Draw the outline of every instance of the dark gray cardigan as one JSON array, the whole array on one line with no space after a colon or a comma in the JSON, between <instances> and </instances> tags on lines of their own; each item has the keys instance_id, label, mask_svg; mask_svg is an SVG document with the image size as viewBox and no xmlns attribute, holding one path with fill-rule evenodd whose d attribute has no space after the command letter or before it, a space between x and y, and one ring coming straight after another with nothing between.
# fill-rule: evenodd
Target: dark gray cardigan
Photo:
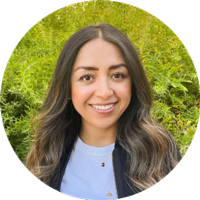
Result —
<instances>
[{"instance_id":1,"label":"dark gray cardigan","mask_svg":"<svg viewBox=\"0 0 200 200\"><path fill-rule=\"evenodd\" d=\"M127 177L125 176L124 172L126 160L126 153L120 145L116 141L115 147L113 151L113 167L114 171L117 194L118 198L123 198L132 195L133 195L137 192L133 192L133 191L129 186L128 181L129 181ZM56 190L60 191L61 184L63 176L64 176L65 170L71 154L72 150L74 146L74 142L71 142L71 144L67 146L63 155L60 161L60 163L55 172L52 176L51 179L49 186ZM136 187L134 191L139 191Z\"/></svg>"},{"instance_id":2,"label":"dark gray cardigan","mask_svg":"<svg viewBox=\"0 0 200 200\"><path fill-rule=\"evenodd\" d=\"M118 198L122 198L133 195L141 191L138 188L134 187L130 188L130 182L129 178L125 175L125 169L127 154L124 149L120 146L118 142L116 141L114 150L113 151L113 165L115 180ZM68 162L77 137L78 136L74 135L74 139L71 139L71 142L69 142L64 146L66 147L60 160L60 163L54 173L51 175L50 182L49 186L59 191L61 186L63 175L64 177L65 170ZM177 157L178 161L180 161L182 157L181 156L178 146L177 147L178 154ZM171 171L170 169L168 173Z\"/></svg>"}]
</instances>

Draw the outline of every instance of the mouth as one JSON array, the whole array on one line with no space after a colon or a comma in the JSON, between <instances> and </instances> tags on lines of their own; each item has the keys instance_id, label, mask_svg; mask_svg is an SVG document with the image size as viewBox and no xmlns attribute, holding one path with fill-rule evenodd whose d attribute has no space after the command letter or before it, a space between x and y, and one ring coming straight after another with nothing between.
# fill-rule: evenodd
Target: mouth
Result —
<instances>
[{"instance_id":1,"label":"mouth","mask_svg":"<svg viewBox=\"0 0 200 200\"><path fill-rule=\"evenodd\" d=\"M99 105L91 104L92 107L97 110L107 110L111 109L114 105L114 103L110 103L112 104L103 105Z\"/></svg>"},{"instance_id":2,"label":"mouth","mask_svg":"<svg viewBox=\"0 0 200 200\"><path fill-rule=\"evenodd\" d=\"M113 110L114 106L117 102L115 103L111 103L102 105L96 104L90 104L90 105L94 110L105 113L105 112L109 112Z\"/></svg>"}]
</instances>

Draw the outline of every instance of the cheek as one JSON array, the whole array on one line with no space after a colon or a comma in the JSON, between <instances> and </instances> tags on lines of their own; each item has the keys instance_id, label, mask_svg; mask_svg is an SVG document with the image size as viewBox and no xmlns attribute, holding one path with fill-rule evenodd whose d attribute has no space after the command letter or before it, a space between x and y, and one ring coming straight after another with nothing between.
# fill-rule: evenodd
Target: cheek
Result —
<instances>
[{"instance_id":1,"label":"cheek","mask_svg":"<svg viewBox=\"0 0 200 200\"><path fill-rule=\"evenodd\" d=\"M91 95L92 92L91 91L88 87L81 86L77 84L75 84L72 86L71 93L71 97L74 103L75 102L80 103L86 101L87 101L87 100Z\"/></svg>"},{"instance_id":2,"label":"cheek","mask_svg":"<svg viewBox=\"0 0 200 200\"><path fill-rule=\"evenodd\" d=\"M116 93L117 91L118 96L125 100L129 101L129 100L131 97L131 83L127 82L128 83L124 83L123 85L117 87Z\"/></svg>"},{"instance_id":3,"label":"cheek","mask_svg":"<svg viewBox=\"0 0 200 200\"><path fill-rule=\"evenodd\" d=\"M76 87L75 83L71 89L71 96L72 102L74 106L74 107L79 114L81 115L82 111L81 113L83 105L83 104L85 100L83 99L85 99L84 96L83 89L82 91L80 87Z\"/></svg>"}]
</instances>

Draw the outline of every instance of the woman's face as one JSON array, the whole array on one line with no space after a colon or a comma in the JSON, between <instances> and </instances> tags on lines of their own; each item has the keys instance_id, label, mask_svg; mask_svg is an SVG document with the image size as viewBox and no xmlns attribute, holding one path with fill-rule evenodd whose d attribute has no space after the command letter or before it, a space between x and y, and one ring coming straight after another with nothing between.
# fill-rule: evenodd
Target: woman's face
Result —
<instances>
[{"instance_id":1,"label":"woman's face","mask_svg":"<svg viewBox=\"0 0 200 200\"><path fill-rule=\"evenodd\" d=\"M71 96L73 104L78 113L82 116L82 125L88 125L100 128L107 128L116 127L118 120L129 104L131 99L131 82L124 58L122 54L117 46L111 43L101 39L93 39L82 46L75 60L74 65L72 70L71 83Z\"/></svg>"}]
</instances>

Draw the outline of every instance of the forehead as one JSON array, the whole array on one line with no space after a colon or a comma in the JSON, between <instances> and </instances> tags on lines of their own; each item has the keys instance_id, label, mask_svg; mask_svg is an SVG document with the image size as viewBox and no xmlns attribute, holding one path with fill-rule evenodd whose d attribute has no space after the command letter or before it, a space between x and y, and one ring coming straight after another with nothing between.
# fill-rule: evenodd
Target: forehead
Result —
<instances>
[{"instance_id":1,"label":"forehead","mask_svg":"<svg viewBox=\"0 0 200 200\"><path fill-rule=\"evenodd\" d=\"M125 62L124 58L118 46L110 42L97 38L99 39L94 39L84 44L80 49L76 57L74 65L76 67L83 64L86 65L110 65L122 63L126 63Z\"/></svg>"}]
</instances>

